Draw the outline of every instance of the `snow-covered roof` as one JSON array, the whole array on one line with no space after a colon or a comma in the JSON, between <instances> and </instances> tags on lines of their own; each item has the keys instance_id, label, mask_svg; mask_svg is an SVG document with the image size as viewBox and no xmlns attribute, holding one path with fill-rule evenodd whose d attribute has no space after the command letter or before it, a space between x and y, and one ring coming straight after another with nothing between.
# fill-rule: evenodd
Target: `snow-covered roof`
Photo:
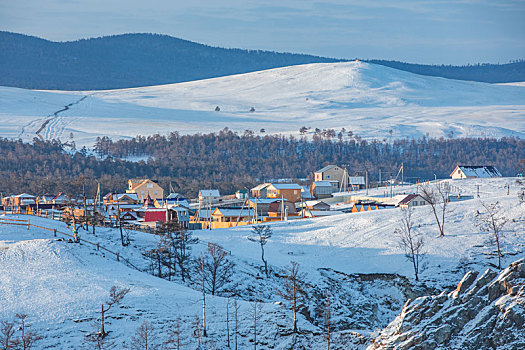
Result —
<instances>
[{"instance_id":1,"label":"snow-covered roof","mask_svg":"<svg viewBox=\"0 0 525 350\"><path fill-rule=\"evenodd\" d=\"M297 184L291 183L287 183L289 184L272 184L269 186L279 190L291 190L289 189L297 190L301 190L301 186L300 186Z\"/></svg>"},{"instance_id":2,"label":"snow-covered roof","mask_svg":"<svg viewBox=\"0 0 525 350\"><path fill-rule=\"evenodd\" d=\"M255 215L255 211L254 210L250 208L250 209L245 208L243 209L237 209L221 208L217 208L213 213L213 215L216 215L221 214L226 217L250 216L254 216Z\"/></svg>"},{"instance_id":3,"label":"snow-covered roof","mask_svg":"<svg viewBox=\"0 0 525 350\"><path fill-rule=\"evenodd\" d=\"M421 197L417 194L410 194L405 197L405 198L400 201L399 201L398 205L408 204L409 203L416 198Z\"/></svg>"},{"instance_id":4,"label":"snow-covered roof","mask_svg":"<svg viewBox=\"0 0 525 350\"><path fill-rule=\"evenodd\" d=\"M333 168L337 167L337 165L328 165L316 171L315 173L322 173L327 171Z\"/></svg>"},{"instance_id":5,"label":"snow-covered roof","mask_svg":"<svg viewBox=\"0 0 525 350\"><path fill-rule=\"evenodd\" d=\"M13 197L17 198L25 198L29 199L36 198L35 196L25 193L20 194Z\"/></svg>"},{"instance_id":6,"label":"snow-covered roof","mask_svg":"<svg viewBox=\"0 0 525 350\"><path fill-rule=\"evenodd\" d=\"M467 177L489 178L494 177L501 177L501 174L495 166L477 166L463 165L459 165L455 168L459 167L463 174Z\"/></svg>"},{"instance_id":7,"label":"snow-covered roof","mask_svg":"<svg viewBox=\"0 0 525 350\"><path fill-rule=\"evenodd\" d=\"M268 204L276 202L280 202L283 200L280 198L250 198L250 202L254 203L263 204ZM285 202L288 200L284 199Z\"/></svg>"},{"instance_id":8,"label":"snow-covered roof","mask_svg":"<svg viewBox=\"0 0 525 350\"><path fill-rule=\"evenodd\" d=\"M316 187L332 187L332 183L329 181L316 181L313 183L315 186Z\"/></svg>"},{"instance_id":9,"label":"snow-covered roof","mask_svg":"<svg viewBox=\"0 0 525 350\"><path fill-rule=\"evenodd\" d=\"M269 184L271 183L262 183L264 184L260 184L251 189L251 191L259 191L271 185Z\"/></svg>"},{"instance_id":10,"label":"snow-covered roof","mask_svg":"<svg viewBox=\"0 0 525 350\"><path fill-rule=\"evenodd\" d=\"M210 189L212 190L200 190L199 192L199 196L207 198L208 197L220 197L220 194L219 190L215 189Z\"/></svg>"}]
</instances>

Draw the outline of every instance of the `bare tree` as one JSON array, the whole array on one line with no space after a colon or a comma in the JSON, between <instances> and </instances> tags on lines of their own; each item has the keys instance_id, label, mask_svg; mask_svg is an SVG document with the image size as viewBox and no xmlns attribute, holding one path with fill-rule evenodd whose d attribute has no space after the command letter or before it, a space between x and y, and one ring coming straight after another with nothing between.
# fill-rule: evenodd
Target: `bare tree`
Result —
<instances>
[{"instance_id":1,"label":"bare tree","mask_svg":"<svg viewBox=\"0 0 525 350\"><path fill-rule=\"evenodd\" d=\"M14 350L18 348L18 343L15 338L14 335L16 331L14 323L6 321L0 321L0 348L3 350Z\"/></svg>"},{"instance_id":2,"label":"bare tree","mask_svg":"<svg viewBox=\"0 0 525 350\"><path fill-rule=\"evenodd\" d=\"M519 187L517 195L518 195L518 199L520 203L525 203L525 180L521 179L519 179L515 181Z\"/></svg>"},{"instance_id":3,"label":"bare tree","mask_svg":"<svg viewBox=\"0 0 525 350\"><path fill-rule=\"evenodd\" d=\"M175 324L175 328L170 328L168 331L168 338L164 343L165 348L168 349L173 349L180 350L181 346L184 345L181 339L181 334L182 334L180 326L180 318L178 318Z\"/></svg>"},{"instance_id":4,"label":"bare tree","mask_svg":"<svg viewBox=\"0 0 525 350\"><path fill-rule=\"evenodd\" d=\"M189 272L191 259L191 255L192 245L198 243L198 238L193 238L191 232L183 229L180 229L172 235L173 238L171 242L174 252L174 256L175 262L179 269L181 275L182 281L189 277Z\"/></svg>"},{"instance_id":5,"label":"bare tree","mask_svg":"<svg viewBox=\"0 0 525 350\"><path fill-rule=\"evenodd\" d=\"M503 235L503 230L504 226L508 223L508 218L504 215L503 210L499 202L492 203L488 204L481 202L484 212L477 212L475 219L476 226L483 232L491 233L493 236L493 240L495 244L498 258L498 268L501 269L501 260L502 254L501 252L500 241Z\"/></svg>"},{"instance_id":6,"label":"bare tree","mask_svg":"<svg viewBox=\"0 0 525 350\"><path fill-rule=\"evenodd\" d=\"M398 240L399 246L404 250L406 259L412 263L415 275L415 280L419 282L419 273L421 269L420 265L424 255L423 249L425 244L423 236L416 229L412 218L413 212L412 208L401 209L402 216L398 227L395 229L394 233Z\"/></svg>"},{"instance_id":7,"label":"bare tree","mask_svg":"<svg viewBox=\"0 0 525 350\"><path fill-rule=\"evenodd\" d=\"M197 339L198 341L198 349L201 350L202 350L203 343L202 338L202 328L201 321L198 315L197 315L193 323L193 337Z\"/></svg>"},{"instance_id":8,"label":"bare tree","mask_svg":"<svg viewBox=\"0 0 525 350\"><path fill-rule=\"evenodd\" d=\"M199 278L202 296L202 336L207 337L206 326L206 293L205 286L206 276L205 259L202 254L195 262L195 269Z\"/></svg>"},{"instance_id":9,"label":"bare tree","mask_svg":"<svg viewBox=\"0 0 525 350\"><path fill-rule=\"evenodd\" d=\"M130 290L129 288L125 288L119 289L115 286L112 286L110 290L109 299L105 303L101 305L101 317L100 332L99 337L104 338L107 334L105 330L105 326L104 322L105 318L105 313L110 310L113 305L118 304L122 301L125 296Z\"/></svg>"},{"instance_id":10,"label":"bare tree","mask_svg":"<svg viewBox=\"0 0 525 350\"><path fill-rule=\"evenodd\" d=\"M153 350L159 348L155 343L154 328L150 322L144 321L137 329L134 336L131 338L130 347L133 350Z\"/></svg>"},{"instance_id":11,"label":"bare tree","mask_svg":"<svg viewBox=\"0 0 525 350\"><path fill-rule=\"evenodd\" d=\"M227 300L226 309L226 323L227 341L227 347L230 348L231 348L230 343L230 326L229 328L230 314L229 309L230 303L230 299L228 296Z\"/></svg>"},{"instance_id":12,"label":"bare tree","mask_svg":"<svg viewBox=\"0 0 525 350\"><path fill-rule=\"evenodd\" d=\"M254 342L254 350L258 349L257 348L257 327L258 323L262 316L262 305L260 302L256 300L253 304L252 308L253 312L253 322Z\"/></svg>"},{"instance_id":13,"label":"bare tree","mask_svg":"<svg viewBox=\"0 0 525 350\"><path fill-rule=\"evenodd\" d=\"M444 236L445 229L444 228L447 215L450 211L448 207L449 201L449 188L446 184L438 183L433 184L435 185L430 185L422 186L421 189L422 195L429 204L430 205L436 221L440 235L440 237Z\"/></svg>"},{"instance_id":14,"label":"bare tree","mask_svg":"<svg viewBox=\"0 0 525 350\"><path fill-rule=\"evenodd\" d=\"M43 338L31 330L27 330L26 320L27 316L26 314L16 314L16 316L21 334L18 340L19 348L23 350L28 350L32 348L35 342Z\"/></svg>"},{"instance_id":15,"label":"bare tree","mask_svg":"<svg viewBox=\"0 0 525 350\"><path fill-rule=\"evenodd\" d=\"M253 242L259 243L261 250L261 258L264 264L265 273L267 278L269 277L267 262L265 259L264 254L265 254L264 247L267 243L268 239L272 237L273 233L271 227L267 225L257 225L252 227L252 236L247 238Z\"/></svg>"},{"instance_id":16,"label":"bare tree","mask_svg":"<svg viewBox=\"0 0 525 350\"><path fill-rule=\"evenodd\" d=\"M112 349L116 347L115 343L111 340L109 336L101 337L99 330L100 325L96 320L93 324L93 332L86 335L84 338L85 341L90 344L90 347L96 350Z\"/></svg>"},{"instance_id":17,"label":"bare tree","mask_svg":"<svg viewBox=\"0 0 525 350\"><path fill-rule=\"evenodd\" d=\"M292 261L290 266L287 269L288 273L282 290L277 293L284 298L290 305L289 306L293 312L293 332L297 333L298 330L297 325L297 312L299 304L305 299L306 294L305 289L304 274L299 272L299 263Z\"/></svg>"},{"instance_id":18,"label":"bare tree","mask_svg":"<svg viewBox=\"0 0 525 350\"><path fill-rule=\"evenodd\" d=\"M330 296L326 293L325 293L323 313L323 319L325 328L325 332L324 337L327 343L327 350L330 350L331 336L331 327L332 323L331 316L331 301Z\"/></svg>"},{"instance_id":19,"label":"bare tree","mask_svg":"<svg viewBox=\"0 0 525 350\"><path fill-rule=\"evenodd\" d=\"M208 291L213 295L227 283L229 282L233 274L234 264L227 258L228 254L220 245L209 242L206 256L204 256L204 269L206 286Z\"/></svg>"},{"instance_id":20,"label":"bare tree","mask_svg":"<svg viewBox=\"0 0 525 350\"><path fill-rule=\"evenodd\" d=\"M237 350L238 350L238 313L240 306L237 301L238 300L234 300L234 306L233 304L234 310L234 342L235 346L234 349Z\"/></svg>"}]
</instances>

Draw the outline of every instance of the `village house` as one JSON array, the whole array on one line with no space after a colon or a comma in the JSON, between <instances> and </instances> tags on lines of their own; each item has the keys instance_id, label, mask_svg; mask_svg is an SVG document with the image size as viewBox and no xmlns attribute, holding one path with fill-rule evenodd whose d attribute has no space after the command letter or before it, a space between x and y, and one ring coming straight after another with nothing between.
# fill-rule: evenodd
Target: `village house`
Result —
<instances>
[{"instance_id":1,"label":"village house","mask_svg":"<svg viewBox=\"0 0 525 350\"><path fill-rule=\"evenodd\" d=\"M148 179L129 179L128 182L128 188L125 192L129 194L135 193L137 196L139 201L143 201L145 199L149 196L153 199L160 199L164 198L164 190L156 183Z\"/></svg>"},{"instance_id":2,"label":"village house","mask_svg":"<svg viewBox=\"0 0 525 350\"><path fill-rule=\"evenodd\" d=\"M250 208L217 208L212 212L212 220L215 222L240 222L247 221L255 219L255 211Z\"/></svg>"},{"instance_id":3,"label":"village house","mask_svg":"<svg viewBox=\"0 0 525 350\"><path fill-rule=\"evenodd\" d=\"M318 199L331 197L331 196L334 191L335 190L332 182L328 181L314 181L310 187L312 196L313 196Z\"/></svg>"},{"instance_id":4,"label":"village house","mask_svg":"<svg viewBox=\"0 0 525 350\"><path fill-rule=\"evenodd\" d=\"M208 205L220 202L220 198L221 196L219 190L215 189L210 189L206 190L200 190L198 200L199 198L199 203L202 205Z\"/></svg>"},{"instance_id":5,"label":"village house","mask_svg":"<svg viewBox=\"0 0 525 350\"><path fill-rule=\"evenodd\" d=\"M114 204L122 204L122 205L126 204L131 205L140 203L138 196L136 193L125 193L117 194L109 193L103 197L103 202L105 205Z\"/></svg>"},{"instance_id":6,"label":"village house","mask_svg":"<svg viewBox=\"0 0 525 350\"><path fill-rule=\"evenodd\" d=\"M181 207L174 207L169 209L163 208L146 208L144 215L143 224L150 226L158 226L157 223L167 223L165 222L178 223L181 228L188 228L190 217L188 209Z\"/></svg>"},{"instance_id":7,"label":"village house","mask_svg":"<svg viewBox=\"0 0 525 350\"><path fill-rule=\"evenodd\" d=\"M63 193L61 192L55 195L43 195L37 198L37 202L40 204L46 204L65 205L67 202L67 196Z\"/></svg>"},{"instance_id":8,"label":"village house","mask_svg":"<svg viewBox=\"0 0 525 350\"><path fill-rule=\"evenodd\" d=\"M484 178L501 177L502 175L495 166L479 166L461 165L457 165L454 170L450 175L452 179L456 179L479 178Z\"/></svg>"},{"instance_id":9,"label":"village house","mask_svg":"<svg viewBox=\"0 0 525 350\"><path fill-rule=\"evenodd\" d=\"M267 189L270 185L270 183L262 183L264 184L260 184L251 189L252 197L257 198L266 198L267 196Z\"/></svg>"},{"instance_id":10,"label":"village house","mask_svg":"<svg viewBox=\"0 0 525 350\"><path fill-rule=\"evenodd\" d=\"M298 203L296 204L298 208L319 211L326 211L330 210L330 205L320 200L310 200L304 202Z\"/></svg>"},{"instance_id":11,"label":"village house","mask_svg":"<svg viewBox=\"0 0 525 350\"><path fill-rule=\"evenodd\" d=\"M296 210L294 204L286 199L276 198L252 198L247 201L249 207L255 210L258 217L273 216L280 216L281 211L283 206L285 207L285 211L290 215L296 215Z\"/></svg>"},{"instance_id":12,"label":"village house","mask_svg":"<svg viewBox=\"0 0 525 350\"><path fill-rule=\"evenodd\" d=\"M290 183L286 184L274 183L276 184L271 184L267 188L267 198L284 198L293 203L301 201L301 192L302 188L297 184Z\"/></svg>"},{"instance_id":13,"label":"village house","mask_svg":"<svg viewBox=\"0 0 525 350\"><path fill-rule=\"evenodd\" d=\"M403 208L410 208L418 206L421 206L429 204L427 200L420 195L418 194L410 194L405 196L402 200L398 202L397 206Z\"/></svg>"},{"instance_id":14,"label":"village house","mask_svg":"<svg viewBox=\"0 0 525 350\"><path fill-rule=\"evenodd\" d=\"M344 171L345 170L336 165L327 165L321 169L314 172L314 181L337 181L337 186L340 184L343 177Z\"/></svg>"}]
</instances>

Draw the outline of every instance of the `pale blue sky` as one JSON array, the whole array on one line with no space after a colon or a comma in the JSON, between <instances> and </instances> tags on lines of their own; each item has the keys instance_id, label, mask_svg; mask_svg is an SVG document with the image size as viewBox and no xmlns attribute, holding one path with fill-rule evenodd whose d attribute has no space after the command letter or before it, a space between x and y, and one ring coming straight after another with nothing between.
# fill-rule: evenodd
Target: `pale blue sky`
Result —
<instances>
[{"instance_id":1,"label":"pale blue sky","mask_svg":"<svg viewBox=\"0 0 525 350\"><path fill-rule=\"evenodd\" d=\"M0 29L28 34L59 41L130 32L150 32L166 34L215 46L298 52L341 58L379 58L421 63L461 64L483 62L505 63L513 59L525 58L525 0L403 0L399 1L377 0L337 0L319 1L297 0L220 0L185 1L163 0L0 0Z\"/></svg>"}]
</instances>

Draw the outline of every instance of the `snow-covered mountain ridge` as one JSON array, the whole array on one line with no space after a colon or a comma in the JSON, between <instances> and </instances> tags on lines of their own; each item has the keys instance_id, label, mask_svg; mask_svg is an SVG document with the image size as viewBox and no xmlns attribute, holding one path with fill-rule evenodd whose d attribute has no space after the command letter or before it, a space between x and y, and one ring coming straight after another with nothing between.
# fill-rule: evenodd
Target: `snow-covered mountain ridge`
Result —
<instances>
[{"instance_id":1,"label":"snow-covered mountain ridge","mask_svg":"<svg viewBox=\"0 0 525 350\"><path fill-rule=\"evenodd\" d=\"M298 134L301 126L310 127L309 136L316 129L347 129L365 138L420 137L427 134L434 137L447 136L496 137L525 135L525 87L461 81L418 75L378 65L359 62L343 62L300 65L184 83L116 90L81 92L49 91L35 91L4 87L0 88L0 117L3 121L0 136L19 138L29 142L36 136L48 139L72 140L78 145L92 146L97 136L121 138L177 131L181 133L214 132L226 127L241 132L247 129L259 132L262 128L267 133ZM68 105L67 110L54 114Z\"/></svg>"}]
</instances>

